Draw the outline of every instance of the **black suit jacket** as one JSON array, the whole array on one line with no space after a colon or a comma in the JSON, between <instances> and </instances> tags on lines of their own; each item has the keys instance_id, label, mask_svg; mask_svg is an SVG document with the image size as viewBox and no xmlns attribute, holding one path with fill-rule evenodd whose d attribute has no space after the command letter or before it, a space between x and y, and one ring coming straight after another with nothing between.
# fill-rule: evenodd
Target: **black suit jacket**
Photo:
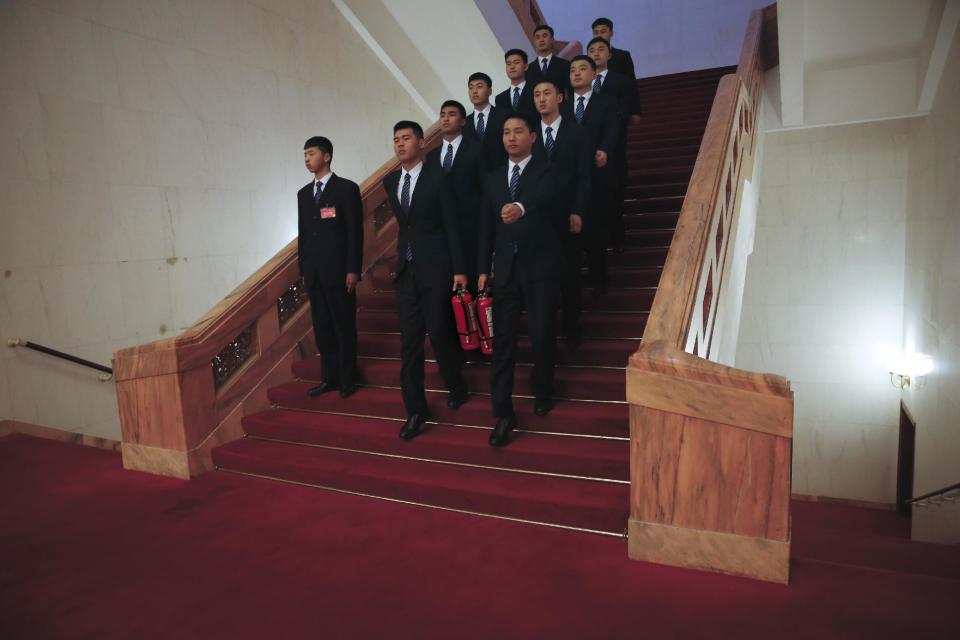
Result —
<instances>
[{"instance_id":1,"label":"black suit jacket","mask_svg":"<svg viewBox=\"0 0 960 640\"><path fill-rule=\"evenodd\" d=\"M533 95L533 86L530 82L526 82L520 93L519 100L519 105L517 111L528 114L536 120L539 116L535 107ZM513 106L513 85L496 95L495 103L496 107L509 114L514 112Z\"/></svg>"},{"instance_id":2,"label":"black suit jacket","mask_svg":"<svg viewBox=\"0 0 960 640\"><path fill-rule=\"evenodd\" d=\"M561 208L564 216L576 213L586 220L589 212L590 193L594 151L588 141L584 130L571 119L561 118L559 129L553 133L555 141L554 151L551 159L547 158L542 126L537 131L538 137L534 144L533 152L534 158L550 165L557 186L558 204Z\"/></svg>"},{"instance_id":3,"label":"black suit jacket","mask_svg":"<svg viewBox=\"0 0 960 640\"><path fill-rule=\"evenodd\" d=\"M640 113L639 106L636 102L637 98L637 89L636 82L628 80L627 76L609 69L600 92L613 98L617 103L621 121L625 125L630 115Z\"/></svg>"},{"instance_id":4,"label":"black suit jacket","mask_svg":"<svg viewBox=\"0 0 960 640\"><path fill-rule=\"evenodd\" d=\"M479 229L479 219L483 180L485 175L483 153L480 143L472 137L464 134L454 157L451 173L445 175L453 192L459 224L461 241L465 248L471 248L467 251L468 259L475 260ZM444 141L439 146L428 153L426 163L442 170L442 159L448 144ZM472 263L465 266L470 270L477 265Z\"/></svg>"},{"instance_id":5,"label":"black suit jacket","mask_svg":"<svg viewBox=\"0 0 960 640\"><path fill-rule=\"evenodd\" d=\"M634 110L629 112L629 115L636 114L640 114L641 108L639 94L639 89L636 83L636 73L633 59L629 51L624 50L611 47L611 58L608 63L608 69L625 77L630 84L633 97L631 101Z\"/></svg>"},{"instance_id":6,"label":"black suit jacket","mask_svg":"<svg viewBox=\"0 0 960 640\"><path fill-rule=\"evenodd\" d=\"M462 131L465 137L472 137L472 139L481 143L485 172L506 164L507 160L507 155L503 145L502 137L503 133L503 125L509 112L492 105L490 115L484 127L484 136L482 140L478 137L475 122L476 111L471 112Z\"/></svg>"},{"instance_id":7,"label":"black suit jacket","mask_svg":"<svg viewBox=\"0 0 960 640\"><path fill-rule=\"evenodd\" d=\"M556 184L551 168L541 159L533 157L522 172L516 199L512 198L508 186L508 167L501 167L487 174L484 184L478 263L478 273L490 273L492 261L496 280L502 283L508 282L514 274L532 281L538 281L560 277L565 267L562 238L569 223L557 202ZM504 205L515 201L521 203L525 210L524 216L512 224L504 224L500 214Z\"/></svg>"},{"instance_id":8,"label":"black suit jacket","mask_svg":"<svg viewBox=\"0 0 960 640\"><path fill-rule=\"evenodd\" d=\"M547 69L546 78L558 83L564 94L569 94L570 82L570 62L567 60L554 55L551 59ZM527 82L534 84L544 77L542 70L539 64L539 57L534 57L530 62L527 73Z\"/></svg>"},{"instance_id":9,"label":"black suit jacket","mask_svg":"<svg viewBox=\"0 0 960 640\"><path fill-rule=\"evenodd\" d=\"M398 278L410 263L405 260L407 245L411 247L413 254L412 268L422 286L451 286L453 274L464 274L465 270L459 225L453 193L440 167L424 161L411 197L409 214L403 213L397 193L402 172L399 168L385 177L383 184L398 225L396 274Z\"/></svg>"},{"instance_id":10,"label":"black suit jacket","mask_svg":"<svg viewBox=\"0 0 960 640\"><path fill-rule=\"evenodd\" d=\"M322 193L319 205L314 202L312 181L298 191L298 255L299 271L308 288L318 282L324 285L343 285L348 272L360 274L362 267L363 239L363 209L359 188L356 183L336 175L331 175ZM325 208L335 208L335 217L323 218L320 211Z\"/></svg>"},{"instance_id":11,"label":"black suit jacket","mask_svg":"<svg viewBox=\"0 0 960 640\"><path fill-rule=\"evenodd\" d=\"M592 94L590 99L585 108L582 124L594 151L601 150L607 153L609 159L615 151L617 147L621 130L621 120L616 100L611 96L605 95L601 92ZM574 94L570 100L565 100L561 105L561 114L564 119L576 123L575 114L575 107L578 97Z\"/></svg>"}]
</instances>

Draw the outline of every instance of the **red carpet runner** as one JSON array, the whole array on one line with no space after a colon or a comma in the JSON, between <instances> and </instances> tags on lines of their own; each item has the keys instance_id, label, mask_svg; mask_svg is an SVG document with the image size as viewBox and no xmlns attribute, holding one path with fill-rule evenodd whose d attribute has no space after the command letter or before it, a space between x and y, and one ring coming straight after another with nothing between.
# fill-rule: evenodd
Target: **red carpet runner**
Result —
<instances>
[{"instance_id":1,"label":"red carpet runner","mask_svg":"<svg viewBox=\"0 0 960 640\"><path fill-rule=\"evenodd\" d=\"M638 345L659 279L720 77L734 68L721 68L639 80L643 121L628 132L629 180L624 208L627 231L625 251L610 254L611 292L599 299L584 291L583 344L572 353L560 342L556 384L557 405L547 417L535 417L527 374L517 372L518 428L509 447L495 450L486 443L493 420L490 412L488 364L481 362L467 364L466 375L474 397L457 411L448 410L440 377L433 362L427 364L428 398L434 422L413 442L401 442L396 435L405 417L399 390L399 339L392 286L385 270L371 275L375 291L358 297L362 389L346 401L335 394L309 399L305 390L319 381L319 358L300 361L292 369L297 380L268 390L275 409L243 418L247 437L214 450L214 461L221 469L402 501L623 536L628 518L628 410L625 400L625 363ZM521 340L519 360L527 370L530 360L530 341Z\"/></svg>"}]
</instances>

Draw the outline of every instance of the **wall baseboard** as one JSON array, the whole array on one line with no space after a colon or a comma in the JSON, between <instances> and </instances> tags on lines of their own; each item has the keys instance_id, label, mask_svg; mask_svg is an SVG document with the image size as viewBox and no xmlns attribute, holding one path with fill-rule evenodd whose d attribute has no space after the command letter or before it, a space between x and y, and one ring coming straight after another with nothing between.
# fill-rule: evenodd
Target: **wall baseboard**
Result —
<instances>
[{"instance_id":1,"label":"wall baseboard","mask_svg":"<svg viewBox=\"0 0 960 640\"><path fill-rule=\"evenodd\" d=\"M0 424L0 437L16 434L20 434L101 449L120 452L120 442L106 438L97 437L75 432L70 432L58 429L15 420L2 420Z\"/></svg>"},{"instance_id":2,"label":"wall baseboard","mask_svg":"<svg viewBox=\"0 0 960 640\"><path fill-rule=\"evenodd\" d=\"M810 495L804 494L792 494L791 498L798 501L822 503L871 509L895 511L897 506L892 503L884 503L832 497Z\"/></svg>"}]
</instances>

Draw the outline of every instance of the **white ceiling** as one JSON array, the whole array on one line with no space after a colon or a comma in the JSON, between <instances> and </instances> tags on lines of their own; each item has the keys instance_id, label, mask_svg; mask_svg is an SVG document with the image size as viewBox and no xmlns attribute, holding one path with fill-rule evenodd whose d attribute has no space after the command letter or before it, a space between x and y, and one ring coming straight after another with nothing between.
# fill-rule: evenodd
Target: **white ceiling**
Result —
<instances>
[{"instance_id":1,"label":"white ceiling","mask_svg":"<svg viewBox=\"0 0 960 640\"><path fill-rule=\"evenodd\" d=\"M960 21L960 0L778 0L779 67L769 77L773 103L780 111L768 114L767 126L771 129L818 126L922 115L929 110L941 78L946 57Z\"/></svg>"}]
</instances>

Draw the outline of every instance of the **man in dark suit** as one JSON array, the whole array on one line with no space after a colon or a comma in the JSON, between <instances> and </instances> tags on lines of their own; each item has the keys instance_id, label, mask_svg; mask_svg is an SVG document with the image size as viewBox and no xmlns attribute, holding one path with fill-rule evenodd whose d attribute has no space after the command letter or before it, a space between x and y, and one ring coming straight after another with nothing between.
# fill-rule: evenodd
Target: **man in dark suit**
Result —
<instances>
[{"instance_id":1,"label":"man in dark suit","mask_svg":"<svg viewBox=\"0 0 960 640\"><path fill-rule=\"evenodd\" d=\"M462 374L462 356L455 333L450 305L450 291L467 284L454 197L441 168L424 162L424 141L422 128L417 122L401 121L394 126L394 151L402 167L386 176L383 185L398 224L396 276L396 298L401 338L401 391L408 418L398 435L407 441L417 436L429 415L424 389L424 333L429 335L441 374L448 390L448 407L458 409L468 398L467 386Z\"/></svg>"},{"instance_id":2,"label":"man in dark suit","mask_svg":"<svg viewBox=\"0 0 960 640\"><path fill-rule=\"evenodd\" d=\"M494 284L494 350L491 366L491 401L496 424L488 440L491 446L505 446L516 423L512 399L517 342L522 309L526 309L527 326L534 353L532 384L535 397L535 415L545 416L553 406L553 383L556 341L557 282L565 270L561 237L569 225L557 203L556 185L548 164L533 157L532 148L537 136L537 123L521 113L509 117L504 124L503 140L509 159L507 167L492 171L485 178L480 240L478 288L485 288L493 262Z\"/></svg>"},{"instance_id":3,"label":"man in dark suit","mask_svg":"<svg viewBox=\"0 0 960 640\"><path fill-rule=\"evenodd\" d=\"M570 63L566 60L554 55L554 31L549 25L539 25L534 30L533 34L534 46L538 57L530 65L527 72L527 82L535 83L542 79L552 80L562 88L565 94L569 88L569 71Z\"/></svg>"},{"instance_id":4,"label":"man in dark suit","mask_svg":"<svg viewBox=\"0 0 960 640\"><path fill-rule=\"evenodd\" d=\"M584 130L573 121L560 116L560 107L564 98L559 87L549 80L541 80L534 88L534 97L540 117L539 136L533 146L533 157L550 164L556 184L558 205L562 207L562 215L568 222L568 227L562 236L565 252L566 270L560 285L562 318L561 329L569 349L574 349L580 344L582 336L580 317L582 307L580 266L583 247L581 232L588 213L593 163L593 150L587 139Z\"/></svg>"},{"instance_id":5,"label":"man in dark suit","mask_svg":"<svg viewBox=\"0 0 960 640\"><path fill-rule=\"evenodd\" d=\"M528 55L523 49L511 49L505 53L506 74L512 85L496 96L495 104L497 108L509 114L520 112L524 113L535 118L537 114L533 98L533 86L527 81L526 76L528 68Z\"/></svg>"},{"instance_id":6,"label":"man in dark suit","mask_svg":"<svg viewBox=\"0 0 960 640\"><path fill-rule=\"evenodd\" d=\"M468 80L468 96L474 108L473 112L468 116L464 130L465 135L480 142L483 150L484 166L486 171L502 166L506 163L506 156L501 139L503 122L507 113L489 104L492 93L492 80L487 74L480 72L472 73Z\"/></svg>"},{"instance_id":7,"label":"man in dark suit","mask_svg":"<svg viewBox=\"0 0 960 640\"><path fill-rule=\"evenodd\" d=\"M609 62L610 70L622 74L631 82L634 95L633 101L636 111L630 111L631 115L638 115L640 111L639 91L636 82L636 73L633 59L629 51L615 48L610 44L611 58ZM609 43L612 43L613 33L613 23L609 18L602 17L595 20L592 24L592 37L599 37L604 39Z\"/></svg>"},{"instance_id":8,"label":"man in dark suit","mask_svg":"<svg viewBox=\"0 0 960 640\"><path fill-rule=\"evenodd\" d=\"M606 249L609 239L608 221L612 186L611 175L616 168L612 166L620 132L620 118L616 103L611 97L593 92L593 84L596 74L596 66L592 58L581 54L571 61L571 74L572 98L561 111L562 116L573 120L584 129L592 145L594 161L589 219L590 223L585 230L585 241L591 278L595 296L604 295L607 289L607 262Z\"/></svg>"},{"instance_id":9,"label":"man in dark suit","mask_svg":"<svg viewBox=\"0 0 960 640\"><path fill-rule=\"evenodd\" d=\"M620 115L620 134L615 154L614 172L611 173L612 191L609 223L610 231L610 243L612 247L619 249L623 247L625 240L625 231L622 210L622 204L625 196L628 173L626 150L627 136L627 127L630 115L640 111L634 104L636 97L636 82L628 80L625 76L608 68L611 48L608 41L596 36L588 43L587 52L596 64L597 73L593 85L594 93L612 96L617 102Z\"/></svg>"},{"instance_id":10,"label":"man in dark suit","mask_svg":"<svg viewBox=\"0 0 960 640\"><path fill-rule=\"evenodd\" d=\"M356 305L356 287L361 274L363 241L362 206L359 188L356 183L333 174L331 168L333 148L330 140L324 137L311 137L304 145L304 163L315 179L298 191L298 266L310 299L314 333L321 359L321 384L308 389L308 394L313 397L339 388L341 397L346 398L356 392L357 350Z\"/></svg>"},{"instance_id":11,"label":"man in dark suit","mask_svg":"<svg viewBox=\"0 0 960 640\"><path fill-rule=\"evenodd\" d=\"M453 192L460 226L460 232L467 278L471 288L477 281L477 250L482 184L485 175L482 149L479 142L462 131L466 121L464 105L456 101L448 100L442 104L439 121L442 138L441 145L427 154L427 163L441 169L445 174Z\"/></svg>"}]
</instances>

